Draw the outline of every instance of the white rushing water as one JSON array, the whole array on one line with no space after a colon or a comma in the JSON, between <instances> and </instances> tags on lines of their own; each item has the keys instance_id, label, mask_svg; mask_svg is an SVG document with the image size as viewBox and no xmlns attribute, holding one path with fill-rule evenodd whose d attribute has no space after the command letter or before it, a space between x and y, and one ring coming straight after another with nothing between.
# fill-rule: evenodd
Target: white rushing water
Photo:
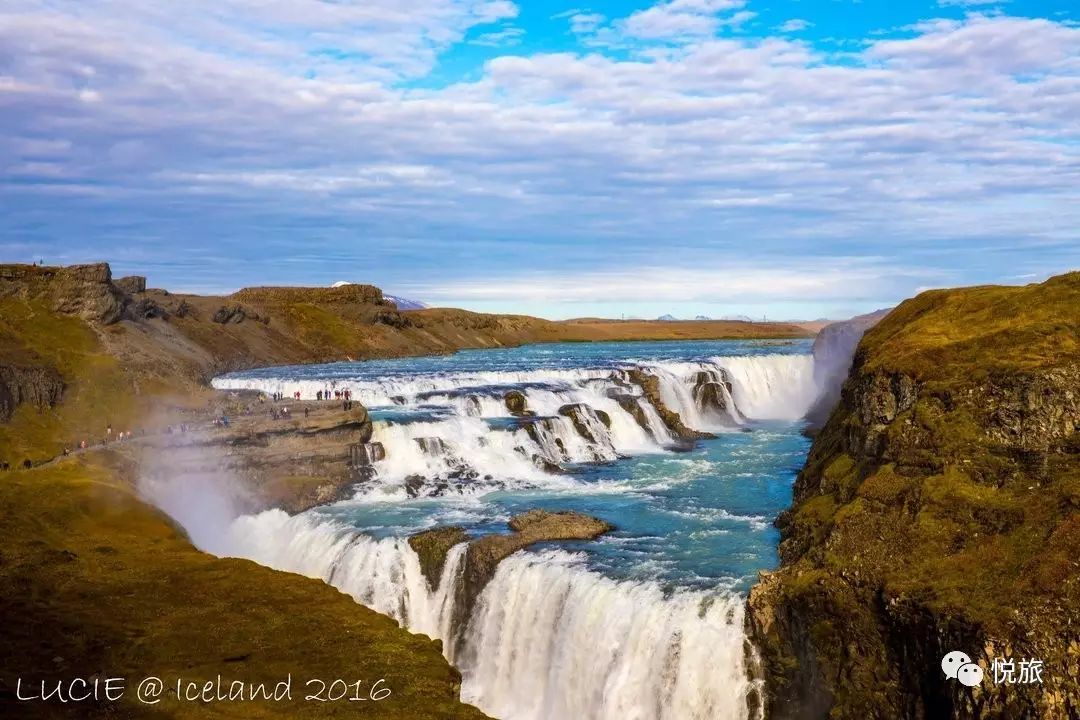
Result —
<instances>
[{"instance_id":1,"label":"white rushing water","mask_svg":"<svg viewBox=\"0 0 1080 720\"><path fill-rule=\"evenodd\" d=\"M812 355L771 355L757 357L741 356L714 358L714 362L726 371L733 385L732 393L740 412L747 417L757 419L797 420L803 417L821 391L814 378Z\"/></svg>"},{"instance_id":2,"label":"white rushing water","mask_svg":"<svg viewBox=\"0 0 1080 720\"><path fill-rule=\"evenodd\" d=\"M550 552L541 554L519 553L503 561L481 597L468 629L465 651L457 661L466 678L462 697L498 717L531 720L558 718L693 720L745 717L748 683L744 660L742 598L684 591L667 596L655 582L618 582L579 567L566 553Z\"/></svg>"},{"instance_id":3,"label":"white rushing water","mask_svg":"<svg viewBox=\"0 0 1080 720\"><path fill-rule=\"evenodd\" d=\"M558 551L519 552L502 561L461 628L453 628L455 585L464 562L464 543L451 550L438 587L432 588L421 572L419 560L404 538L377 539L313 512L291 517L278 510L236 519L214 548L273 567L319 578L413 630L443 640L446 655L463 672L463 699L502 720L729 720L746 718L748 691L742 597L722 587L714 590L667 589L652 581L613 579L587 567L581 556ZM361 489L353 504L409 502L412 495L481 495L492 490L531 489L566 493L585 486L576 476L553 471L553 466L612 461L622 456L664 452L675 439L659 413L621 367L606 368L448 373L348 380L223 378L214 381L215 387L254 389L312 398L328 388L349 389L363 404L399 413L375 423L373 442L381 443L386 457L374 463L375 477ZM717 432L741 429L756 420L792 420L802 417L818 395L810 355L721 356L692 362L655 361L635 364L658 379L662 402L692 428ZM507 418L506 389L521 391L534 417ZM421 488L409 487L412 478L423 478ZM713 404L703 402L705 383Z\"/></svg>"},{"instance_id":4,"label":"white rushing water","mask_svg":"<svg viewBox=\"0 0 1080 720\"><path fill-rule=\"evenodd\" d=\"M392 617L400 624L416 632L443 639L449 637L449 624L451 619L453 582L440 583L439 591L433 592L421 571L418 557L403 538L374 539L345 526L321 519L310 513L291 516L279 510L270 510L257 515L238 518L228 531L228 554L253 560L267 566L320 579L348 594L360 603ZM444 575L454 577L460 567L463 545L448 554Z\"/></svg>"},{"instance_id":5,"label":"white rushing water","mask_svg":"<svg viewBox=\"0 0 1080 720\"><path fill-rule=\"evenodd\" d=\"M453 641L454 584L459 574L466 544L458 545L449 552L438 588L433 590L422 575L418 557L402 538L375 539L309 514L291 517L278 510L237 519L230 530L231 555L245 557L271 567L318 578L349 594L358 602L390 616L409 629L444 641L448 657L463 673L463 699L504 720L549 720L558 718L688 720L738 719L746 716L746 694L750 686L745 668L742 599L731 594L679 591L667 596L657 583L613 580L584 568L576 557L563 552L517 553L504 560L481 595L464 632L460 649Z\"/></svg>"}]
</instances>

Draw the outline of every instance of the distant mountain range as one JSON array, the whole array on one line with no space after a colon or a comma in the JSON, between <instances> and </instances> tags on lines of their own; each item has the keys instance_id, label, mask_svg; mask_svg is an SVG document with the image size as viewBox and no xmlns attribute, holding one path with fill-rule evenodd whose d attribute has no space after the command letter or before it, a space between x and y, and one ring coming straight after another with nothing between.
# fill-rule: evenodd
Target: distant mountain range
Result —
<instances>
[{"instance_id":1,"label":"distant mountain range","mask_svg":"<svg viewBox=\"0 0 1080 720\"><path fill-rule=\"evenodd\" d=\"M753 322L752 318L747 316L739 315L737 316L725 316L719 319L727 321L736 321ZM659 321L679 321L680 319L670 314L666 314L656 318ZM709 316L700 314L693 317L693 321L711 321L714 319Z\"/></svg>"},{"instance_id":2,"label":"distant mountain range","mask_svg":"<svg viewBox=\"0 0 1080 720\"><path fill-rule=\"evenodd\" d=\"M422 302L383 293L384 299L394 303L398 310L411 310L424 309L430 307ZM354 284L348 281L339 281L332 284L332 287L339 287Z\"/></svg>"},{"instance_id":3,"label":"distant mountain range","mask_svg":"<svg viewBox=\"0 0 1080 720\"><path fill-rule=\"evenodd\" d=\"M399 310L411 310L424 309L429 307L428 305L422 302L391 295L384 294L384 299L388 300L394 303Z\"/></svg>"}]
</instances>

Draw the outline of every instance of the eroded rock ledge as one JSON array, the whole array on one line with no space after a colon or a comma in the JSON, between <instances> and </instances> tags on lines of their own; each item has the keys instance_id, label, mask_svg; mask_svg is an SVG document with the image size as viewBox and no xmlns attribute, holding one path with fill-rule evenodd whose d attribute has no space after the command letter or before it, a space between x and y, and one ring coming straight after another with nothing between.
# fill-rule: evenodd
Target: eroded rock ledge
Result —
<instances>
[{"instance_id":1,"label":"eroded rock ledge","mask_svg":"<svg viewBox=\"0 0 1080 720\"><path fill-rule=\"evenodd\" d=\"M271 507L294 513L349 498L356 484L370 478L371 463L382 457L382 445L370 442L374 427L366 409L356 403L346 412L340 403L299 402L273 403L255 393L234 394L209 411L203 411L189 423L171 425L168 432L161 432L117 449L139 454L140 464L149 477L180 483L216 474L222 476L222 486L236 489L236 508L242 512L257 512ZM285 407L291 408L287 418L280 411Z\"/></svg>"},{"instance_id":2,"label":"eroded rock ledge","mask_svg":"<svg viewBox=\"0 0 1080 720\"><path fill-rule=\"evenodd\" d=\"M508 525L512 533L487 535L470 541L465 556L461 579L456 589L454 628L462 628L482 590L494 575L499 562L515 552L537 543L580 540L592 540L614 529L613 525L597 518L573 511L555 512L540 510L531 510L511 518ZM448 552L454 546L467 540L467 532L458 526L425 531L409 537L410 545L420 558L421 568L432 588L438 588Z\"/></svg>"},{"instance_id":3,"label":"eroded rock ledge","mask_svg":"<svg viewBox=\"0 0 1080 720\"><path fill-rule=\"evenodd\" d=\"M26 403L35 406L39 411L55 406L61 399L64 388L63 378L55 368L42 364L0 364L0 422L7 422L20 404Z\"/></svg>"},{"instance_id":4,"label":"eroded rock ledge","mask_svg":"<svg viewBox=\"0 0 1080 720\"><path fill-rule=\"evenodd\" d=\"M659 379L643 370L635 368L628 371L628 376L631 382L641 387L643 395L655 409L669 429L681 440L689 440L715 438L715 434L696 430L686 426L679 414L668 407L662 398L660 390ZM638 408L637 412L632 413L638 421L642 423L637 417Z\"/></svg>"}]
</instances>

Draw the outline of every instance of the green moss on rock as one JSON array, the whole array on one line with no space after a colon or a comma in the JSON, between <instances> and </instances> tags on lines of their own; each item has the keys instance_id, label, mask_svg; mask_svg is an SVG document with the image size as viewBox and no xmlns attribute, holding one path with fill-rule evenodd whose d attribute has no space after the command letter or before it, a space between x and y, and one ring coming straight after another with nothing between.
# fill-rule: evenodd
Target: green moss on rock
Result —
<instances>
[{"instance_id":1,"label":"green moss on rock","mask_svg":"<svg viewBox=\"0 0 1080 720\"><path fill-rule=\"evenodd\" d=\"M419 558L422 571L430 586L434 589L438 588L448 552L454 546L469 539L466 532L462 527L445 527L435 529L410 536L408 542Z\"/></svg>"}]
</instances>

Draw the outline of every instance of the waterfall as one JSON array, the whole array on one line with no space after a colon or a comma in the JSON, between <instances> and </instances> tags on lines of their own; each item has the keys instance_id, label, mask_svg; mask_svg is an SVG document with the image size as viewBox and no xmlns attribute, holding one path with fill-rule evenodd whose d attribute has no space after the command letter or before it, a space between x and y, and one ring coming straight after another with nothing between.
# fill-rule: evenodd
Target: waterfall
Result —
<instances>
[{"instance_id":1,"label":"waterfall","mask_svg":"<svg viewBox=\"0 0 1080 720\"><path fill-rule=\"evenodd\" d=\"M669 442L674 439L671 432L664 423L654 406L640 397L635 402L642 411L647 423L648 429L652 437L656 442L661 443Z\"/></svg>"},{"instance_id":2,"label":"waterfall","mask_svg":"<svg viewBox=\"0 0 1080 720\"><path fill-rule=\"evenodd\" d=\"M812 355L779 355L715 357L711 361L727 373L733 385L733 398L740 413L746 417L762 420L798 420L805 416L820 393L820 389L814 378Z\"/></svg>"},{"instance_id":3,"label":"waterfall","mask_svg":"<svg viewBox=\"0 0 1080 720\"><path fill-rule=\"evenodd\" d=\"M402 626L434 638L448 639L452 614L454 580L460 572L466 544L452 548L447 557L439 587L433 591L420 569L419 558L403 538L375 539L346 526L320 519L312 513L291 516L279 510L269 510L254 516L243 516L233 522L226 539L227 555L246 558L270 567L319 579L348 594L359 603L392 617Z\"/></svg>"},{"instance_id":4,"label":"waterfall","mask_svg":"<svg viewBox=\"0 0 1080 720\"><path fill-rule=\"evenodd\" d=\"M579 557L558 551L517 553L502 561L466 625L460 649L450 645L456 586L467 546L463 542L449 551L438 587L432 589L420 570L419 558L403 538L377 540L309 513L292 517L274 510L237 519L229 532L230 554L279 569L321 579L366 605L393 618L404 627L444 641L445 654L463 671L463 699L502 720L548 720L559 718L678 720L745 719L746 696L751 687L745 668L742 598L734 594L682 590L667 594L659 584L646 581L615 581L583 567Z\"/></svg>"},{"instance_id":5,"label":"waterfall","mask_svg":"<svg viewBox=\"0 0 1080 720\"><path fill-rule=\"evenodd\" d=\"M580 567L565 553L549 552L540 554L518 553L503 561L481 597L467 630L466 647L457 659L464 676L463 699L504 720L547 720L552 718L702 720L745 718L747 713L746 696L750 688L744 663L744 640L741 597L684 591L666 595L661 587L651 582L615 581Z\"/></svg>"},{"instance_id":6,"label":"waterfall","mask_svg":"<svg viewBox=\"0 0 1080 720\"><path fill-rule=\"evenodd\" d=\"M455 592L458 585L463 567L467 543L461 543L449 549L432 603L438 623L438 627L429 630L412 627L412 631L424 633L443 640L447 658L452 660L456 649L454 644L456 637L453 626Z\"/></svg>"},{"instance_id":7,"label":"waterfall","mask_svg":"<svg viewBox=\"0 0 1080 720\"><path fill-rule=\"evenodd\" d=\"M353 396L375 408L374 441L381 444L386 454L374 462L375 477L359 491L366 497L383 501L451 494L480 495L498 489L531 487L572 489L576 481L559 473L560 468L578 463L611 462L622 456L663 452L675 439L656 408L626 379L625 364L602 368L467 372L326 381L291 377L269 378L222 377L214 380L214 387L252 389L309 397L329 389L351 389ZM803 417L819 394L811 355L720 356L700 361L654 361L635 365L658 379L660 399L692 429L720 432L757 420L794 420ZM504 397L509 390L524 396L526 411L513 418ZM393 408L394 418L379 420L378 408Z\"/></svg>"}]
</instances>

